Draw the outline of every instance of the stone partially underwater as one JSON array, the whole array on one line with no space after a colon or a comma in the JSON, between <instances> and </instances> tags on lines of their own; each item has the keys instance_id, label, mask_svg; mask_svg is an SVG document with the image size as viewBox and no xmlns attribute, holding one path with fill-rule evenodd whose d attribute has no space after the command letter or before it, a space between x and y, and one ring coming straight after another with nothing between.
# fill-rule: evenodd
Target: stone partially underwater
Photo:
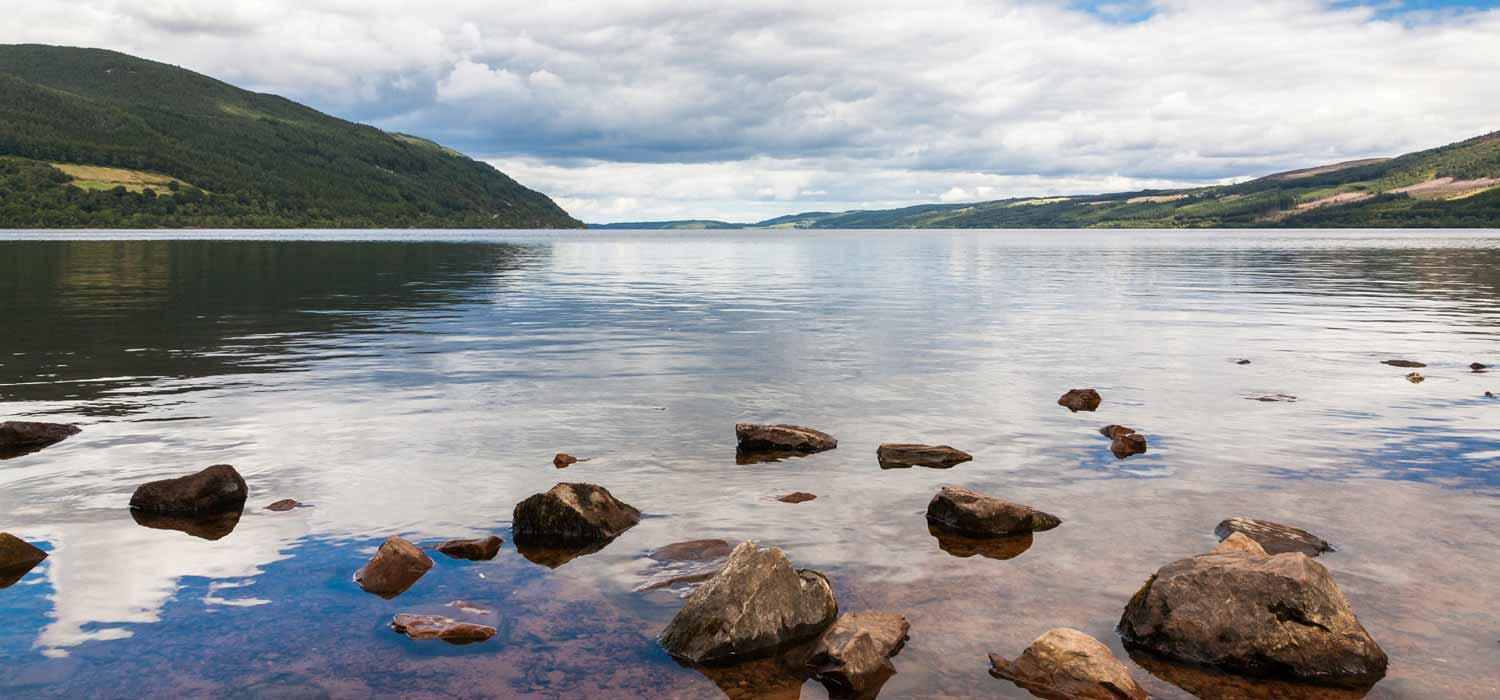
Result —
<instances>
[{"instance_id":1,"label":"stone partially underwater","mask_svg":"<svg viewBox=\"0 0 1500 700\"><path fill-rule=\"evenodd\" d=\"M738 452L746 454L765 453L810 454L835 449L839 442L828 434L811 428L792 425L771 425L740 423L735 426Z\"/></svg>"},{"instance_id":2,"label":"stone partially underwater","mask_svg":"<svg viewBox=\"0 0 1500 700\"><path fill-rule=\"evenodd\" d=\"M451 558L475 561L485 561L492 560L498 553L503 543L502 539L496 536L490 536L485 538L460 540L450 540L437 545L436 550Z\"/></svg>"},{"instance_id":3,"label":"stone partially underwater","mask_svg":"<svg viewBox=\"0 0 1500 700\"><path fill-rule=\"evenodd\" d=\"M435 615L396 614L390 624L392 629L414 640L441 640L450 644L459 645L481 642L494 637L497 632L496 628L485 625L457 621L447 617Z\"/></svg>"},{"instance_id":4,"label":"stone partially underwater","mask_svg":"<svg viewBox=\"0 0 1500 700\"><path fill-rule=\"evenodd\" d=\"M637 509L616 499L607 489L593 484L577 483L561 483L544 493L534 494L515 506L513 513L514 544L519 552L530 561L551 568L556 568L578 557L601 550L617 537L640 521L641 515Z\"/></svg>"},{"instance_id":5,"label":"stone partially underwater","mask_svg":"<svg viewBox=\"0 0 1500 700\"><path fill-rule=\"evenodd\" d=\"M46 448L80 433L81 429L74 425L24 421L0 421L0 461L26 455Z\"/></svg>"},{"instance_id":6,"label":"stone partially underwater","mask_svg":"<svg viewBox=\"0 0 1500 700\"><path fill-rule=\"evenodd\" d=\"M1102 404L1102 396L1094 389L1071 389L1058 399L1057 404L1067 408L1072 412L1093 412Z\"/></svg>"},{"instance_id":7,"label":"stone partially underwater","mask_svg":"<svg viewBox=\"0 0 1500 700\"><path fill-rule=\"evenodd\" d=\"M972 455L949 446L900 443L884 443L877 448L877 459L882 469L907 468L918 466L937 469L947 469L973 459Z\"/></svg>"},{"instance_id":8,"label":"stone partially underwater","mask_svg":"<svg viewBox=\"0 0 1500 700\"><path fill-rule=\"evenodd\" d=\"M885 612L857 612L841 614L818 639L808 658L807 665L813 676L829 690L830 698L874 699L885 682L897 672L891 659L899 653L909 638L910 625L902 615Z\"/></svg>"},{"instance_id":9,"label":"stone partially underwater","mask_svg":"<svg viewBox=\"0 0 1500 700\"><path fill-rule=\"evenodd\" d=\"M0 532L0 589L8 588L18 581L49 556L47 552L9 533Z\"/></svg>"},{"instance_id":10,"label":"stone partially underwater","mask_svg":"<svg viewBox=\"0 0 1500 700\"><path fill-rule=\"evenodd\" d=\"M159 513L203 514L242 510L248 495L248 489L244 480L232 466L222 464L208 467L192 475L146 483L137 488L130 501L130 508Z\"/></svg>"},{"instance_id":11,"label":"stone partially underwater","mask_svg":"<svg viewBox=\"0 0 1500 700\"><path fill-rule=\"evenodd\" d=\"M1332 544L1302 529L1273 522L1244 517L1231 517L1220 522L1215 529L1215 533L1221 540L1225 540L1235 533L1240 533L1255 541L1269 554L1279 554L1291 552L1299 552L1310 557L1316 557L1326 552L1336 551Z\"/></svg>"},{"instance_id":12,"label":"stone partially underwater","mask_svg":"<svg viewBox=\"0 0 1500 700\"><path fill-rule=\"evenodd\" d=\"M1054 628L1034 640L1017 659L1009 660L997 654L990 654L991 674L1010 681L1039 697L1049 700L1147 700L1148 695L1136 682L1125 665L1118 660L1105 645L1088 635L1070 628Z\"/></svg>"},{"instance_id":13,"label":"stone partially underwater","mask_svg":"<svg viewBox=\"0 0 1500 700\"><path fill-rule=\"evenodd\" d=\"M930 502L926 514L929 523L959 534L982 537L1012 536L1053 529L1063 522L1059 518L1031 507L984 495L957 486L943 486Z\"/></svg>"},{"instance_id":14,"label":"stone partially underwater","mask_svg":"<svg viewBox=\"0 0 1500 700\"><path fill-rule=\"evenodd\" d=\"M395 598L410 588L434 566L433 562L420 548L404 538L392 536L384 541L376 553L354 576L355 582L365 591L387 599Z\"/></svg>"}]
</instances>

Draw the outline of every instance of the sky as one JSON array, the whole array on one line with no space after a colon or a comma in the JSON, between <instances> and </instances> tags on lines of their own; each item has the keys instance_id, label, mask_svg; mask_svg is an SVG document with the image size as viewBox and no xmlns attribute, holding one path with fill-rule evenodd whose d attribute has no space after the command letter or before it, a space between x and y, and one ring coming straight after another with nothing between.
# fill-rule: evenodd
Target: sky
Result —
<instances>
[{"instance_id":1,"label":"sky","mask_svg":"<svg viewBox=\"0 0 1500 700\"><path fill-rule=\"evenodd\" d=\"M494 165L589 223L699 218L749 222L783 214L1210 184L1336 161L1409 152L1500 129L1500 0L1271 0L1228 3L1217 0L929 0L925 2L764 0L754 2L511 0L0 0L0 43L28 42L109 48L185 67L252 90L280 94L344 118L430 138Z\"/></svg>"}]
</instances>

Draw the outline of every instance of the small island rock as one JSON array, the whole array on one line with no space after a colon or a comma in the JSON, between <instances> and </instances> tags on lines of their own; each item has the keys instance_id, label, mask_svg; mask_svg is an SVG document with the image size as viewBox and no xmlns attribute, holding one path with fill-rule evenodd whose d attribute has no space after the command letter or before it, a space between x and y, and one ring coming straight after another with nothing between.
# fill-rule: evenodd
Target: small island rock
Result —
<instances>
[{"instance_id":1,"label":"small island rock","mask_svg":"<svg viewBox=\"0 0 1500 700\"><path fill-rule=\"evenodd\" d=\"M777 500L786 503L795 504L813 500L818 497L814 494L803 492L794 492L778 497Z\"/></svg>"},{"instance_id":2,"label":"small island rock","mask_svg":"<svg viewBox=\"0 0 1500 700\"><path fill-rule=\"evenodd\" d=\"M366 591L387 599L396 597L414 585L433 565L432 560L415 545L404 538L393 536L386 539L375 555L354 576L356 583Z\"/></svg>"},{"instance_id":3,"label":"small island rock","mask_svg":"<svg viewBox=\"0 0 1500 700\"><path fill-rule=\"evenodd\" d=\"M266 509L274 512L286 512L294 509L302 505L294 499L283 499L266 506Z\"/></svg>"},{"instance_id":4,"label":"small island rock","mask_svg":"<svg viewBox=\"0 0 1500 700\"><path fill-rule=\"evenodd\" d=\"M611 540L638 523L641 515L638 510L618 500L606 489L597 485L581 483L560 483L547 492L533 495L516 505L513 511L513 528L517 540L582 543L596 543Z\"/></svg>"},{"instance_id":5,"label":"small island rock","mask_svg":"<svg viewBox=\"0 0 1500 700\"><path fill-rule=\"evenodd\" d=\"M131 508L155 512L174 513L214 513L241 510L248 496L248 489L244 480L231 465L214 465L192 475L146 483L137 488L130 501Z\"/></svg>"},{"instance_id":6,"label":"small island rock","mask_svg":"<svg viewBox=\"0 0 1500 700\"><path fill-rule=\"evenodd\" d=\"M434 615L396 614L390 625L395 631L406 635L413 640L428 640L439 639L452 644L466 644L485 641L495 636L496 628L484 625L456 621L450 618Z\"/></svg>"},{"instance_id":7,"label":"small island rock","mask_svg":"<svg viewBox=\"0 0 1500 700\"><path fill-rule=\"evenodd\" d=\"M1084 411L1089 412L1095 411L1101 405L1102 397L1095 389L1071 389L1058 399L1057 404L1067 408L1072 412Z\"/></svg>"},{"instance_id":8,"label":"small island rock","mask_svg":"<svg viewBox=\"0 0 1500 700\"><path fill-rule=\"evenodd\" d=\"M1486 370L1490 368L1490 366L1478 362L1474 362L1469 365L1469 367L1472 371L1479 372Z\"/></svg>"},{"instance_id":9,"label":"small island rock","mask_svg":"<svg viewBox=\"0 0 1500 700\"><path fill-rule=\"evenodd\" d=\"M894 443L886 443L879 446L877 452L877 458L881 468L906 468L916 466L940 469L946 469L973 459L970 454L946 445L935 446L918 444Z\"/></svg>"},{"instance_id":10,"label":"small island rock","mask_svg":"<svg viewBox=\"0 0 1500 700\"><path fill-rule=\"evenodd\" d=\"M738 446L739 450L747 452L767 452L782 451L808 453L820 452L835 449L838 441L826 433L806 427L790 425L767 425L740 423L735 426Z\"/></svg>"},{"instance_id":11,"label":"small island rock","mask_svg":"<svg viewBox=\"0 0 1500 700\"><path fill-rule=\"evenodd\" d=\"M498 553L503 543L502 539L496 536L490 536L485 538L447 541L437 546L438 551L451 558L478 561L485 561L493 559Z\"/></svg>"},{"instance_id":12,"label":"small island rock","mask_svg":"<svg viewBox=\"0 0 1500 700\"><path fill-rule=\"evenodd\" d=\"M1402 368L1424 368L1427 366L1425 363L1408 360L1386 360L1381 362L1381 364Z\"/></svg>"},{"instance_id":13,"label":"small island rock","mask_svg":"<svg viewBox=\"0 0 1500 700\"><path fill-rule=\"evenodd\" d=\"M554 458L553 463L555 468L560 469L565 468L580 461L577 458L565 453L557 453Z\"/></svg>"},{"instance_id":14,"label":"small island rock","mask_svg":"<svg viewBox=\"0 0 1500 700\"><path fill-rule=\"evenodd\" d=\"M816 679L825 685L833 697L875 698L883 684L896 672L890 659L899 653L908 639L909 623L902 615L886 612L859 612L840 615L815 643L807 662Z\"/></svg>"},{"instance_id":15,"label":"small island rock","mask_svg":"<svg viewBox=\"0 0 1500 700\"><path fill-rule=\"evenodd\" d=\"M1126 666L1115 657L1105 645L1085 633L1069 628L1055 628L1040 636L1015 660L1008 660L997 654L990 654L991 674L1008 680L1040 697L1050 700L1147 700L1148 696L1130 674Z\"/></svg>"},{"instance_id":16,"label":"small island rock","mask_svg":"<svg viewBox=\"0 0 1500 700\"><path fill-rule=\"evenodd\" d=\"M700 664L718 663L767 655L786 646L817 637L836 619L838 609L831 586L822 574L808 570L795 570L779 548L764 548L747 541L737 546L720 573L695 591L660 636L659 642L673 657Z\"/></svg>"},{"instance_id":17,"label":"small island rock","mask_svg":"<svg viewBox=\"0 0 1500 700\"><path fill-rule=\"evenodd\" d=\"M48 557L47 552L9 533L0 532L0 589L6 588L13 584Z\"/></svg>"},{"instance_id":18,"label":"small island rock","mask_svg":"<svg viewBox=\"0 0 1500 700\"><path fill-rule=\"evenodd\" d=\"M1057 517L1030 507L983 495L955 486L944 486L930 501L926 516L929 522L955 532L981 536L1006 536L1053 529L1062 522Z\"/></svg>"},{"instance_id":19,"label":"small island rock","mask_svg":"<svg viewBox=\"0 0 1500 700\"><path fill-rule=\"evenodd\" d=\"M19 421L0 422L0 460L33 452L62 441L79 433L81 429L73 425L41 422Z\"/></svg>"},{"instance_id":20,"label":"small island rock","mask_svg":"<svg viewBox=\"0 0 1500 700\"><path fill-rule=\"evenodd\" d=\"M1259 544L1266 553L1274 555L1290 552L1300 552L1311 557L1316 557L1323 553L1335 551L1334 547L1326 541L1302 529L1268 521L1244 517L1231 517L1220 522L1215 529L1215 533L1223 542L1235 533L1241 533Z\"/></svg>"}]
</instances>

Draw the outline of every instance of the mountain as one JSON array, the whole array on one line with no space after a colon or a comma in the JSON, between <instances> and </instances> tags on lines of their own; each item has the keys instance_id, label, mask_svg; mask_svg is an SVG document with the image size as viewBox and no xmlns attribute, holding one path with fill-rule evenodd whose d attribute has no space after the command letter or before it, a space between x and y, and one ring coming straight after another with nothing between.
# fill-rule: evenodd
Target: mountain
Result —
<instances>
[{"instance_id":1,"label":"mountain","mask_svg":"<svg viewBox=\"0 0 1500 700\"><path fill-rule=\"evenodd\" d=\"M1389 159L1367 159L1280 173L1238 184L1174 190L1152 190L1112 194L1011 199L961 204L929 204L890 210L806 213L739 225L722 222L696 222L696 228L1032 228L1365 227L1378 228L1427 227L1500 228L1500 131L1454 144ZM632 224L641 228L681 228L671 222Z\"/></svg>"},{"instance_id":2,"label":"mountain","mask_svg":"<svg viewBox=\"0 0 1500 700\"><path fill-rule=\"evenodd\" d=\"M0 45L0 228L67 227L335 227L574 228L582 226L543 194L527 189L496 169L427 140L338 119L278 96L250 92L187 70L110 51L35 45Z\"/></svg>"}]
</instances>

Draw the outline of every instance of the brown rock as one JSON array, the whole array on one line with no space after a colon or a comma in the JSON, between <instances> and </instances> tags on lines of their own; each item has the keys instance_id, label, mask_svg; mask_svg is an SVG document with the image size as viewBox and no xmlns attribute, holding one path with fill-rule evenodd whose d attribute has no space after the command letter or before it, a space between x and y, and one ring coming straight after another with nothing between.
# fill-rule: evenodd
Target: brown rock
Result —
<instances>
[{"instance_id":1,"label":"brown rock","mask_svg":"<svg viewBox=\"0 0 1500 700\"><path fill-rule=\"evenodd\" d=\"M415 545L400 537L392 536L385 541L374 556L354 576L355 581L366 591L387 599L394 598L408 589L433 566L432 560Z\"/></svg>"},{"instance_id":2,"label":"brown rock","mask_svg":"<svg viewBox=\"0 0 1500 700\"><path fill-rule=\"evenodd\" d=\"M946 445L934 446L918 444L887 443L879 446L877 452L877 458L881 468L906 468L917 466L940 469L946 469L972 460L972 455Z\"/></svg>"},{"instance_id":3,"label":"brown rock","mask_svg":"<svg viewBox=\"0 0 1500 700\"><path fill-rule=\"evenodd\" d=\"M231 465L214 465L192 475L146 483L137 488L130 501L130 508L156 512L181 513L211 513L242 510L248 494L248 489L244 480Z\"/></svg>"},{"instance_id":4,"label":"brown rock","mask_svg":"<svg viewBox=\"0 0 1500 700\"><path fill-rule=\"evenodd\" d=\"M300 506L299 502L293 499L283 499L266 506L266 509L274 512L284 512L292 510Z\"/></svg>"},{"instance_id":5,"label":"brown rock","mask_svg":"<svg viewBox=\"0 0 1500 700\"><path fill-rule=\"evenodd\" d=\"M414 640L428 640L439 639L452 644L459 645L485 641L496 635L496 629L489 626L457 621L449 618L435 615L396 614L391 623L392 628Z\"/></svg>"},{"instance_id":6,"label":"brown rock","mask_svg":"<svg viewBox=\"0 0 1500 700\"><path fill-rule=\"evenodd\" d=\"M517 543L599 543L611 540L638 523L641 515L638 510L616 499L604 488L596 485L580 483L560 483L545 493L530 496L515 507L513 513L513 527Z\"/></svg>"},{"instance_id":7,"label":"brown rock","mask_svg":"<svg viewBox=\"0 0 1500 700\"><path fill-rule=\"evenodd\" d=\"M776 498L782 502L795 504L813 500L818 497L814 494L803 492L793 492Z\"/></svg>"},{"instance_id":8,"label":"brown rock","mask_svg":"<svg viewBox=\"0 0 1500 700\"><path fill-rule=\"evenodd\" d=\"M1425 381L1425 377L1419 373L1413 372L1406 375L1406 379L1410 382L1414 384L1418 384Z\"/></svg>"},{"instance_id":9,"label":"brown rock","mask_svg":"<svg viewBox=\"0 0 1500 700\"><path fill-rule=\"evenodd\" d=\"M809 570L794 570L784 554L778 548L761 548L753 542L744 542L735 548L722 572L696 590L660 636L660 644L674 657L696 663L719 663L767 655L787 646L816 637L833 622L837 614L837 605L830 585L823 575Z\"/></svg>"},{"instance_id":10,"label":"brown rock","mask_svg":"<svg viewBox=\"0 0 1500 700\"><path fill-rule=\"evenodd\" d=\"M15 421L0 422L0 459L7 459L24 455L45 448L79 433L81 429L73 425L39 422Z\"/></svg>"},{"instance_id":11,"label":"brown rock","mask_svg":"<svg viewBox=\"0 0 1500 700\"><path fill-rule=\"evenodd\" d=\"M1124 459L1131 456L1147 453L1147 437L1138 433L1131 433L1114 438L1111 442L1110 449L1113 455L1118 459Z\"/></svg>"},{"instance_id":12,"label":"brown rock","mask_svg":"<svg viewBox=\"0 0 1500 700\"><path fill-rule=\"evenodd\" d=\"M553 463L556 469L560 469L565 468L580 461L576 457L563 453L557 453L554 458Z\"/></svg>"},{"instance_id":13,"label":"brown rock","mask_svg":"<svg viewBox=\"0 0 1500 700\"><path fill-rule=\"evenodd\" d=\"M1215 554L1236 553L1244 553L1267 557L1267 553L1259 543L1242 533L1238 532L1233 532L1216 546L1211 553Z\"/></svg>"},{"instance_id":14,"label":"brown rock","mask_svg":"<svg viewBox=\"0 0 1500 700\"><path fill-rule=\"evenodd\" d=\"M1055 628L1040 636L1014 662L995 654L990 655L992 675L1011 681L1035 695L1050 700L1147 700L1148 695L1131 676L1126 666L1117 659L1104 644L1082 632L1067 628Z\"/></svg>"},{"instance_id":15,"label":"brown rock","mask_svg":"<svg viewBox=\"0 0 1500 700\"><path fill-rule=\"evenodd\" d=\"M1112 440L1120 436L1132 434L1136 432L1134 429L1119 425L1112 424L1104 427L1099 430L1100 434Z\"/></svg>"},{"instance_id":16,"label":"brown rock","mask_svg":"<svg viewBox=\"0 0 1500 700\"><path fill-rule=\"evenodd\" d=\"M722 539L701 539L670 544L651 552L648 556L652 559L659 561L704 561L725 558L733 551L734 546Z\"/></svg>"},{"instance_id":17,"label":"brown rock","mask_svg":"<svg viewBox=\"0 0 1500 700\"><path fill-rule=\"evenodd\" d=\"M1387 657L1356 619L1341 591L1323 565L1298 552L1266 556L1240 550L1196 556L1164 566L1130 599L1118 628L1125 641L1173 661L1210 665L1233 673L1340 686L1367 684L1385 674Z\"/></svg>"},{"instance_id":18,"label":"brown rock","mask_svg":"<svg viewBox=\"0 0 1500 700\"><path fill-rule=\"evenodd\" d=\"M1102 402L1102 398L1096 390L1091 389L1074 389L1070 390L1057 400L1058 405L1066 407L1072 412L1086 411L1091 412L1096 410Z\"/></svg>"},{"instance_id":19,"label":"brown rock","mask_svg":"<svg viewBox=\"0 0 1500 700\"><path fill-rule=\"evenodd\" d=\"M707 581L718 575L734 546L723 540L705 539L677 543L660 548L646 555L653 563L646 573L646 580L633 590L639 592L693 585Z\"/></svg>"},{"instance_id":20,"label":"brown rock","mask_svg":"<svg viewBox=\"0 0 1500 700\"><path fill-rule=\"evenodd\" d=\"M0 532L0 589L8 588L48 557L48 553L8 533Z\"/></svg>"},{"instance_id":21,"label":"brown rock","mask_svg":"<svg viewBox=\"0 0 1500 700\"><path fill-rule=\"evenodd\" d=\"M1489 391L1486 391L1484 395L1487 398L1494 398L1496 397L1494 393Z\"/></svg>"},{"instance_id":22,"label":"brown rock","mask_svg":"<svg viewBox=\"0 0 1500 700\"><path fill-rule=\"evenodd\" d=\"M735 426L739 450L746 452L768 452L783 451L801 453L814 453L835 449L838 441L826 433L809 428L790 425L765 425L740 423Z\"/></svg>"},{"instance_id":23,"label":"brown rock","mask_svg":"<svg viewBox=\"0 0 1500 700\"><path fill-rule=\"evenodd\" d=\"M1033 534L1029 532L1017 535L1005 536L972 536L953 532L929 522L928 533L936 539L941 550L955 557L968 558L975 556L1002 561L1012 559L1028 551L1034 542Z\"/></svg>"},{"instance_id":24,"label":"brown rock","mask_svg":"<svg viewBox=\"0 0 1500 700\"><path fill-rule=\"evenodd\" d=\"M1407 360L1387 360L1380 363L1382 364L1402 368L1424 368L1428 365L1420 362Z\"/></svg>"},{"instance_id":25,"label":"brown rock","mask_svg":"<svg viewBox=\"0 0 1500 700\"><path fill-rule=\"evenodd\" d=\"M882 686L896 671L890 659L899 653L908 639L910 625L902 615L885 612L844 613L819 637L807 662L816 679L825 685L832 697L874 698Z\"/></svg>"},{"instance_id":26,"label":"brown rock","mask_svg":"<svg viewBox=\"0 0 1500 700\"><path fill-rule=\"evenodd\" d=\"M436 549L450 558L478 561L485 561L493 559L498 553L504 540L496 536L490 536L485 538L461 540L451 540L438 545Z\"/></svg>"},{"instance_id":27,"label":"brown rock","mask_svg":"<svg viewBox=\"0 0 1500 700\"><path fill-rule=\"evenodd\" d=\"M1056 517L1026 506L987 496L955 486L944 486L928 505L927 518L929 522L955 532L981 536L1002 536L1049 530L1058 526L1062 521Z\"/></svg>"},{"instance_id":28,"label":"brown rock","mask_svg":"<svg viewBox=\"0 0 1500 700\"><path fill-rule=\"evenodd\" d=\"M1336 551L1334 547L1326 541L1304 530L1274 522L1242 517L1231 517L1218 524L1215 529L1215 533L1222 541L1228 539L1233 533L1241 533L1259 544L1267 554L1275 555L1290 552L1299 552L1311 557L1318 557L1321 553Z\"/></svg>"},{"instance_id":29,"label":"brown rock","mask_svg":"<svg viewBox=\"0 0 1500 700\"><path fill-rule=\"evenodd\" d=\"M1472 371L1479 372L1486 370L1490 368L1490 366L1477 362L1469 364L1469 367Z\"/></svg>"}]
</instances>

